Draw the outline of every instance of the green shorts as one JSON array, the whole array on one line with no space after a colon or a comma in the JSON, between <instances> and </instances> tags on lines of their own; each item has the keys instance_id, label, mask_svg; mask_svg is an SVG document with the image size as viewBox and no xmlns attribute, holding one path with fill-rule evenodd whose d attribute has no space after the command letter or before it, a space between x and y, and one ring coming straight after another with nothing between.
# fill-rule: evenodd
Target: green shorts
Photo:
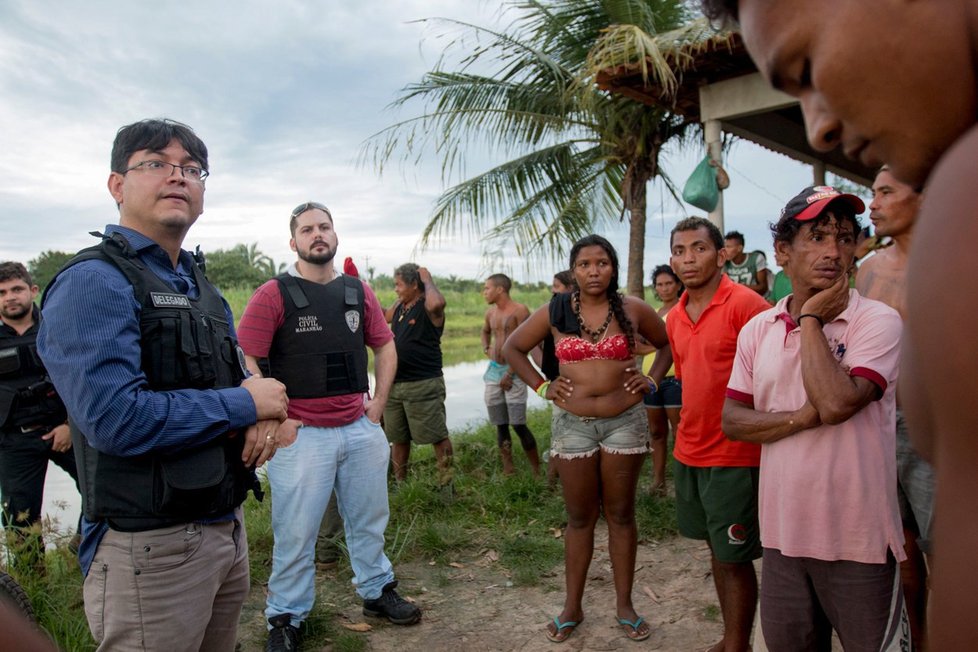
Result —
<instances>
[{"instance_id":1,"label":"green shorts","mask_svg":"<svg viewBox=\"0 0 978 652\"><path fill-rule=\"evenodd\" d=\"M761 557L758 517L758 493L759 471L758 467L692 467L675 460L674 480L679 531L684 537L709 541L716 560L728 563L747 562Z\"/></svg>"},{"instance_id":2,"label":"green shorts","mask_svg":"<svg viewBox=\"0 0 978 652\"><path fill-rule=\"evenodd\" d=\"M390 443L399 443L436 444L449 436L446 421L445 403L446 391L443 376L419 381L405 381L394 383L384 411L384 430Z\"/></svg>"}]
</instances>

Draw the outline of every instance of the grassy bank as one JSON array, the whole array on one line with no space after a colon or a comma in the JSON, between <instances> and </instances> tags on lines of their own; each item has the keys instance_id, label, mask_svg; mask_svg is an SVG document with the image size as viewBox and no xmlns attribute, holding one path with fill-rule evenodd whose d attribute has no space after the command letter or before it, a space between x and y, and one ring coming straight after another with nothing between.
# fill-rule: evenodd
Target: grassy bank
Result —
<instances>
[{"instance_id":1,"label":"grassy bank","mask_svg":"<svg viewBox=\"0 0 978 652\"><path fill-rule=\"evenodd\" d=\"M391 519L387 529L387 553L395 567L410 562L424 562L437 567L445 575L438 588L451 592L451 562L493 555L515 585L534 586L561 564L563 557L562 533L566 522L560 491L549 488L545 479L532 476L517 440L513 438L518 474L510 478L501 474L494 427L487 425L454 434L454 491L450 494L436 484L437 472L431 447L418 447L413 450L408 480L390 490ZM332 650L365 650L363 635L343 629L331 606L330 593L353 591L346 581L352 573L344 559L340 568L327 579L319 577L319 600L310 620L308 650L332 644ZM648 495L649 472L647 466L641 478L637 511L640 542L676 534L674 501L670 498L654 498ZM249 501L247 516L251 555L253 585L268 581L272 539L267 505ZM531 411L528 421L542 451L549 447L550 431L549 409Z\"/></svg>"},{"instance_id":2,"label":"grassy bank","mask_svg":"<svg viewBox=\"0 0 978 652\"><path fill-rule=\"evenodd\" d=\"M517 476L508 477L501 474L493 426L484 426L452 434L455 444L454 491L450 494L436 485L437 474L431 447L416 447L408 480L390 490L391 519L387 531L387 552L395 566L411 562L436 562L441 568L460 558L472 558L492 552L515 585L538 585L541 577L560 565L563 552L561 534L566 521L559 492L548 488L545 479L532 476L516 441ZM80 573L76 562L63 545L48 553L47 574L20 579L27 589L42 627L67 651L95 650L84 616ZM338 651L365 650L364 635L340 627L328 592L351 593L349 568L345 559L336 573L318 577L319 600L308 622L308 638L303 649L319 649L329 643ZM245 503L254 598L261 602L271 566L272 537L269 499L262 503L250 499ZM676 531L673 499L653 498L647 494L648 468L642 474L637 512L640 542L673 535ZM549 408L530 412L529 423L542 451L550 446ZM241 625L253 639L263 640L262 623L252 615ZM441 588L450 592L451 582L447 575Z\"/></svg>"}]
</instances>

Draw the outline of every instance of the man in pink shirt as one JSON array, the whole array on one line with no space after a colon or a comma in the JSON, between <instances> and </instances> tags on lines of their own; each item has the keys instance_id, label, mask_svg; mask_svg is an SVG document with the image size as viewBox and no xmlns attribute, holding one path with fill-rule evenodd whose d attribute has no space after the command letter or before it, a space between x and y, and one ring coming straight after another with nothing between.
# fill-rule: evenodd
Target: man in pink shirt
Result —
<instances>
[{"instance_id":1,"label":"man in pink shirt","mask_svg":"<svg viewBox=\"0 0 978 652\"><path fill-rule=\"evenodd\" d=\"M344 524L356 591L364 601L364 615L387 618L393 624L410 625L420 620L420 610L397 595L393 569L383 550L389 509L386 479L390 452L380 421L397 367L396 349L380 304L371 289L358 278L341 274L333 265L338 242L330 211L322 203L306 202L291 212L291 247L299 257L292 269L257 288L242 317L238 332L250 372L260 374L258 361L266 357L268 374L285 384L289 399L288 419L279 427L278 440L296 442L281 450L267 470L272 497L273 559L266 610L269 626L268 652L298 649L302 627L314 604L314 550L319 526L334 489ZM373 397L369 397L366 346L374 350L376 383Z\"/></svg>"},{"instance_id":2,"label":"man in pink shirt","mask_svg":"<svg viewBox=\"0 0 978 652\"><path fill-rule=\"evenodd\" d=\"M761 443L759 515L763 556L761 620L765 642L771 651L830 650L833 627L846 650L909 650L909 626L903 604L897 562L904 558L902 529L896 495L895 440L895 383L898 375L901 320L897 312L885 304L862 297L848 285L859 227L856 215L866 209L860 199L826 186L808 187L788 203L773 230L776 250L792 283L793 293L751 320L741 331L723 413L723 430L730 438Z\"/></svg>"}]
</instances>

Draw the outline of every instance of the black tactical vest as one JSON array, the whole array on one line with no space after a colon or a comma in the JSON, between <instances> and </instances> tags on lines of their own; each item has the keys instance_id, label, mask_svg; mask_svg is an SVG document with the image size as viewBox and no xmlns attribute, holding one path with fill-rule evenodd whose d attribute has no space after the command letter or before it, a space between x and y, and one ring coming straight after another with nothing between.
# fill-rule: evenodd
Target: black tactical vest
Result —
<instances>
[{"instance_id":1,"label":"black tactical vest","mask_svg":"<svg viewBox=\"0 0 978 652\"><path fill-rule=\"evenodd\" d=\"M48 377L36 350L36 339L40 313L33 307L34 313L34 325L22 335L11 334L8 328L0 328L0 432L17 434L37 429L49 430L66 422L67 418L65 408Z\"/></svg>"},{"instance_id":2,"label":"black tactical vest","mask_svg":"<svg viewBox=\"0 0 978 652\"><path fill-rule=\"evenodd\" d=\"M251 488L260 500L260 485L253 470L245 467L240 458L244 442L243 433L221 436L200 447L171 454L151 454L129 457L114 456L94 450L72 421L72 436L83 499L83 510L89 521L107 520L113 528L125 531L141 531L183 522L221 517L242 503ZM218 389L238 386L245 377L244 356L232 334L222 298L194 263L193 272L200 296L195 300L178 293L146 267L124 237L116 232L97 245L80 251L59 273L82 260L98 259L114 264L132 284L135 298L142 304L140 319L142 366L151 391L182 389Z\"/></svg>"},{"instance_id":3,"label":"black tactical vest","mask_svg":"<svg viewBox=\"0 0 978 652\"><path fill-rule=\"evenodd\" d=\"M285 384L289 398L316 398L363 392L368 391L368 372L364 333L364 292L362 282L355 277L345 275L325 285L285 274L277 277L285 311L283 325L276 331L268 357L270 375Z\"/></svg>"}]
</instances>

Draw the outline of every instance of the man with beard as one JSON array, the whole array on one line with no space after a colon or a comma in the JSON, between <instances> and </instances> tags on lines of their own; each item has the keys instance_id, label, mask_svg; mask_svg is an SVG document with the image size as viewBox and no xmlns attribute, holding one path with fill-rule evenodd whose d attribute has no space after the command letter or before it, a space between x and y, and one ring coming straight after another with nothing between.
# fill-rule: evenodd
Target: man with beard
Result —
<instances>
[{"instance_id":1,"label":"man with beard","mask_svg":"<svg viewBox=\"0 0 978 652\"><path fill-rule=\"evenodd\" d=\"M25 562L24 571L43 559L43 547L40 532L21 529L40 523L44 483L49 461L53 462L70 475L77 485L77 475L66 412L36 352L36 341L41 315L34 303L38 290L26 268L19 262L2 262L0 266L0 492L3 527L15 536L7 542L13 543L14 563Z\"/></svg>"},{"instance_id":2,"label":"man with beard","mask_svg":"<svg viewBox=\"0 0 978 652\"><path fill-rule=\"evenodd\" d=\"M390 449L380 423L397 367L396 347L375 294L361 279L343 274L333 266L338 243L330 211L321 203L305 202L291 212L291 247L299 259L289 270L258 288L244 311L238 332L250 372L260 374L258 360L267 357L269 375L284 383L289 397L288 419L282 424L278 437L295 438L294 446L280 450L267 469L272 496L273 560L265 615L269 626L268 652L296 649L315 598L314 550L319 526L334 489L344 526L357 593L364 600L363 614L405 626L420 620L420 610L397 595L393 569L384 551L384 534L389 516L387 477ZM369 396L366 346L374 351L376 384L374 397Z\"/></svg>"},{"instance_id":3,"label":"man with beard","mask_svg":"<svg viewBox=\"0 0 978 652\"><path fill-rule=\"evenodd\" d=\"M915 381L914 391L903 396L912 439L922 455L934 462L940 489L935 498L934 557L929 647L944 650L978 649L978 591L978 566L973 561L978 538L978 520L973 517L978 498L978 477L973 468L978 453L978 416L969 408L978 392L978 341L969 327L978 320L978 306L968 298L978 295L978 283L967 247L978 239L978 224L972 202L978 159L978 12L975 0L924 2L869 0L833 0L815 3L802 0L704 0L704 11L713 18L738 18L744 43L763 76L776 87L800 100L811 145L818 151L829 151L841 145L846 154L870 166L889 165L895 177L919 190L927 183L927 198L922 205L908 266L906 331L902 375Z\"/></svg>"}]
</instances>

